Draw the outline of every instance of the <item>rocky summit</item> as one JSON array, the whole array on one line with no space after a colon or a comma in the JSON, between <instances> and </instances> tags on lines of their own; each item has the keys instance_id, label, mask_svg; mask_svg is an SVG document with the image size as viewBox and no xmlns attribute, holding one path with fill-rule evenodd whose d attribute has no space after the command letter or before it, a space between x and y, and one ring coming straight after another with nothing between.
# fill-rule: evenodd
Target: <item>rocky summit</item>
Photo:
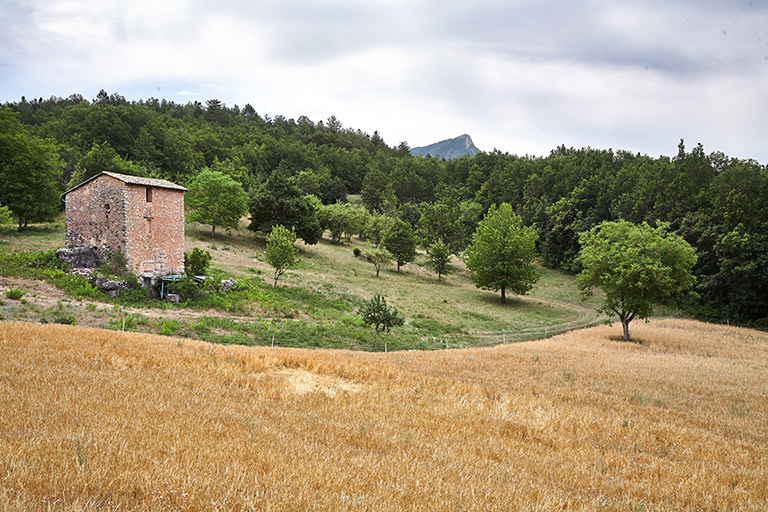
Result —
<instances>
[{"instance_id":1,"label":"rocky summit","mask_svg":"<svg viewBox=\"0 0 768 512\"><path fill-rule=\"evenodd\" d=\"M455 138L446 140L422 147L417 147L410 150L411 154L415 156L423 156L430 155L435 158L448 160L459 158L465 155L473 156L481 151L474 145L470 136L465 134Z\"/></svg>"}]
</instances>

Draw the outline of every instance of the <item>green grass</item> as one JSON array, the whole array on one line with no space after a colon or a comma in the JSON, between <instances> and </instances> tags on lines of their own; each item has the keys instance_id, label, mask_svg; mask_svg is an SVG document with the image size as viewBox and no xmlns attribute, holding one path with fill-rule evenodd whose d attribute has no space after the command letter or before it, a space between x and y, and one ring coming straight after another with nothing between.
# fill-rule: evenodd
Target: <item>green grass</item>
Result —
<instances>
[{"instance_id":1,"label":"green grass","mask_svg":"<svg viewBox=\"0 0 768 512\"><path fill-rule=\"evenodd\" d=\"M452 258L457 271L439 281L435 273L426 268L424 252L398 272L394 265L383 268L377 279L374 266L363 257L372 247L355 239L336 244L324 239L314 247L298 243L300 263L281 277L277 287L271 287L272 270L263 260L264 239L244 229L217 235L215 241L206 226L187 226L186 252L198 246L212 253L211 274L217 280L232 276L240 281L231 293L203 293L178 305L149 299L142 289L112 299L94 289L83 279L66 275L51 250L63 245L63 223L50 226L37 226L16 234L0 250L0 266L4 275L47 280L75 298L110 302L123 308L160 308L172 318L147 318L117 309L104 327L145 331L226 343L272 345L289 346L322 347L381 350L385 341L389 349L432 349L535 339L600 321L595 312L597 297L583 303L576 287L573 276L541 268L541 278L529 295L508 297L505 305L500 302L500 293L476 289L461 259ZM381 293L406 319L405 325L381 336L381 343L372 347L373 331L362 324L357 309L375 293ZM18 252L29 239L43 253ZM173 318L182 310L198 312L196 318ZM219 315L199 314L208 310L218 311ZM362 251L362 257L355 257L353 249Z\"/></svg>"},{"instance_id":2,"label":"green grass","mask_svg":"<svg viewBox=\"0 0 768 512\"><path fill-rule=\"evenodd\" d=\"M25 251L29 252L44 251L63 246L64 236L64 216L62 213L54 223L34 224L28 226L20 231L15 228L6 227L0 234L0 251L15 252Z\"/></svg>"}]
</instances>

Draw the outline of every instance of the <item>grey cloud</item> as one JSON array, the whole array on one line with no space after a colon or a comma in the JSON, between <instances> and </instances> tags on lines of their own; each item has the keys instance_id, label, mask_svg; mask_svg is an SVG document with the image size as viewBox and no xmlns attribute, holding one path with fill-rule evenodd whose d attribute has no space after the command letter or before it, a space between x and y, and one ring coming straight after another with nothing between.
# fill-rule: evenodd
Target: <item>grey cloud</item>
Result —
<instances>
[{"instance_id":1,"label":"grey cloud","mask_svg":"<svg viewBox=\"0 0 768 512\"><path fill-rule=\"evenodd\" d=\"M11 101L21 96L81 93L90 98L103 86L136 99L156 94L161 83L164 91L200 91L199 99L217 97L228 105L252 103L257 110L295 117L304 114L319 120L334 115L370 132L378 129L390 144L405 139L421 145L468 132L481 148L540 153L559 144L603 146L661 154L660 146L674 150L680 137L695 145L697 136L712 150L743 149L741 156L766 159L760 134L765 134L768 105L763 92L768 88L768 1L674 0L551 1L527 0L168 0L164 2L105 0L0 1L0 100ZM67 12L38 26L40 15L57 9Z\"/></svg>"}]
</instances>

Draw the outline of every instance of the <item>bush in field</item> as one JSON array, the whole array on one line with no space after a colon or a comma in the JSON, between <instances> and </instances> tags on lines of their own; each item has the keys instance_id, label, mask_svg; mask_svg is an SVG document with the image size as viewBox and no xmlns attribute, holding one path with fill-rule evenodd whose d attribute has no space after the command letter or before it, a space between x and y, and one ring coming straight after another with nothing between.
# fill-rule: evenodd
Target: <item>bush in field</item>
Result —
<instances>
[{"instance_id":1,"label":"bush in field","mask_svg":"<svg viewBox=\"0 0 768 512\"><path fill-rule=\"evenodd\" d=\"M11 288L5 291L5 296L9 299L15 300L19 300L26 294L26 290L19 288Z\"/></svg>"},{"instance_id":2,"label":"bush in field","mask_svg":"<svg viewBox=\"0 0 768 512\"><path fill-rule=\"evenodd\" d=\"M206 275L210 266L211 256L209 252L196 247L195 246L191 254L185 252L184 257L185 272L187 276L202 275Z\"/></svg>"},{"instance_id":3,"label":"bush in field","mask_svg":"<svg viewBox=\"0 0 768 512\"><path fill-rule=\"evenodd\" d=\"M57 258L55 249L50 251L28 252L0 252L0 274L4 276L37 279L48 279L48 271L69 271L70 265Z\"/></svg>"},{"instance_id":4,"label":"bush in field","mask_svg":"<svg viewBox=\"0 0 768 512\"><path fill-rule=\"evenodd\" d=\"M202 290L199 284L195 280L188 276L186 276L179 280L170 282L166 286L169 293L178 295L183 300L193 300L199 298L202 294Z\"/></svg>"}]
</instances>

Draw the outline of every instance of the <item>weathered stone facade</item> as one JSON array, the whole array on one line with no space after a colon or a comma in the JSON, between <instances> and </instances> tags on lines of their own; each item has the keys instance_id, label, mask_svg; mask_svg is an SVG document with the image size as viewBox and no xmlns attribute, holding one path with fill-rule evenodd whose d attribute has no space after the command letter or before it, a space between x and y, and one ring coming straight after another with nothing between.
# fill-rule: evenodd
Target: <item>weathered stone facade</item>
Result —
<instances>
[{"instance_id":1,"label":"weathered stone facade","mask_svg":"<svg viewBox=\"0 0 768 512\"><path fill-rule=\"evenodd\" d=\"M103 252L120 252L127 258L129 269L137 275L146 278L173 273L184 273L184 196L185 188L167 181L104 172L86 181L65 193L66 214L65 242L67 247L91 247Z\"/></svg>"}]
</instances>

